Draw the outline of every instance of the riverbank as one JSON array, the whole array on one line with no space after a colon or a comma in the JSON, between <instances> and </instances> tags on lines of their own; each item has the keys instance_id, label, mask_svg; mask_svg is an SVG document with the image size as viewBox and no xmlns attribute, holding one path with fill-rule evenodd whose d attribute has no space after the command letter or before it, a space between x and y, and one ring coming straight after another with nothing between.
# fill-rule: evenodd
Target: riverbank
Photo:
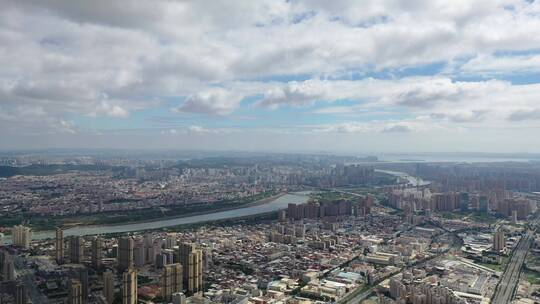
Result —
<instances>
[{"instance_id":1,"label":"riverbank","mask_svg":"<svg viewBox=\"0 0 540 304\"><path fill-rule=\"evenodd\" d=\"M204 215L213 213L218 212L229 211L244 208L250 207L257 206L269 203L287 194L287 192L283 192L278 194L251 202L252 203L242 204L234 207L218 208L204 211L196 212L191 212L181 215L177 215L165 216L159 217L159 220L166 220L183 218L187 217ZM106 226L108 225L112 226L122 224L142 224L155 221L157 218L149 218L149 219L125 222L113 224L102 224L98 223L88 225L102 225ZM87 225L89 224L80 223L78 224L68 225L63 228L75 228L83 225ZM47 229L45 230L51 230Z\"/></svg>"},{"instance_id":2,"label":"riverbank","mask_svg":"<svg viewBox=\"0 0 540 304\"><path fill-rule=\"evenodd\" d=\"M180 207L174 211L183 213L182 214L166 215L168 211L161 208L154 210L141 210L136 216L130 213L122 214L123 219L128 218L128 220L121 221L114 217L110 217L106 223L90 224L77 221L71 221L68 226L63 222L64 236L77 235L90 235L128 232L161 229L162 228L224 220L242 217L250 217L287 208L289 203L299 204L306 203L310 198L309 194L314 191L299 191L301 192L269 194L270 196L248 202L238 201L238 200L225 202L224 208L217 208L214 206L202 206L212 208L192 212L186 211L184 207ZM33 225L35 239L44 239L54 237L54 228L56 223L49 218L45 218L50 228L46 229L40 229ZM387 174L405 176L404 172L398 172L386 171ZM268 193L264 193L260 195L268 195Z\"/></svg>"},{"instance_id":3,"label":"riverbank","mask_svg":"<svg viewBox=\"0 0 540 304\"><path fill-rule=\"evenodd\" d=\"M199 222L191 224L182 224L175 226L166 227L155 229L141 230L136 232L144 234L144 233L158 230L170 232L179 232L190 229L196 229L203 226L222 227L231 226L241 224L251 224L264 222L268 222L272 221L277 220L278 216L278 211L270 211L272 212L263 213L254 215L242 216L224 219L215 220L211 221ZM125 233L109 233L104 235L108 237L114 237L121 236Z\"/></svg>"},{"instance_id":4,"label":"riverbank","mask_svg":"<svg viewBox=\"0 0 540 304\"><path fill-rule=\"evenodd\" d=\"M206 204L197 204L177 205L134 210L107 212L74 216L59 216L55 217L47 216L32 216L27 218L19 217L20 222L3 225L0 220L0 225L5 226L12 226L24 221L35 231L53 230L57 227L72 228L70 227L97 225L111 225L133 223L139 223L163 219L167 219L197 215L230 210L247 207L259 204L264 204L285 194L284 192L278 193L266 192L249 197Z\"/></svg>"},{"instance_id":5,"label":"riverbank","mask_svg":"<svg viewBox=\"0 0 540 304\"><path fill-rule=\"evenodd\" d=\"M243 217L248 217L273 212L287 207L289 203L304 203L308 201L310 192L305 192L283 193L277 194L270 198L266 198L249 204L249 206L244 205L241 207L223 211L214 211L207 213L170 218L161 218L157 220L150 220L142 222L112 225L93 225L72 227L64 230L64 236L77 235L81 236L90 235L131 232L136 231L152 230L189 224L193 224L238 218ZM32 234L34 239L45 239L54 237L54 231L48 230L46 231L38 231Z\"/></svg>"}]
</instances>

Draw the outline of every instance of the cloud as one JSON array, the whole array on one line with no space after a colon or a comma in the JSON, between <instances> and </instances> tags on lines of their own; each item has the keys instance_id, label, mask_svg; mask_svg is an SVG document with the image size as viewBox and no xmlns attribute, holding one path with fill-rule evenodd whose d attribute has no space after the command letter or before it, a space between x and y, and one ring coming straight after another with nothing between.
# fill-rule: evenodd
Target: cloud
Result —
<instances>
[{"instance_id":1,"label":"cloud","mask_svg":"<svg viewBox=\"0 0 540 304\"><path fill-rule=\"evenodd\" d=\"M521 110L517 110L513 112L508 115L508 120L513 121L537 120L540 120L540 109L538 108L532 108L534 109Z\"/></svg>"},{"instance_id":2,"label":"cloud","mask_svg":"<svg viewBox=\"0 0 540 304\"><path fill-rule=\"evenodd\" d=\"M459 85L446 78L440 78L436 79L430 79L426 81L420 81L417 83L411 84L411 88L407 88L393 97L396 103L401 105L413 107L431 107L436 103L454 101L464 97L465 91L464 85Z\"/></svg>"},{"instance_id":3,"label":"cloud","mask_svg":"<svg viewBox=\"0 0 540 304\"><path fill-rule=\"evenodd\" d=\"M200 126L194 125L192 125L188 127L188 130L193 132L197 132L201 133L208 132L208 129L204 128Z\"/></svg>"},{"instance_id":4,"label":"cloud","mask_svg":"<svg viewBox=\"0 0 540 304\"><path fill-rule=\"evenodd\" d=\"M316 133L352 133L350 134L359 133L405 133L421 131L425 129L424 122L419 120L409 120L398 122L389 120L391 121L353 122L349 122L316 126L313 130Z\"/></svg>"},{"instance_id":5,"label":"cloud","mask_svg":"<svg viewBox=\"0 0 540 304\"><path fill-rule=\"evenodd\" d=\"M490 94L495 94L512 86L509 82L493 80L487 81L454 81L450 78L437 76L435 77L410 77L398 79L377 79L369 78L358 80L324 80L312 79L301 82L294 81L283 84L274 84L273 88L267 91L258 103L259 106L274 107L286 105L303 106L308 106L317 101L333 102L344 99L357 101L359 103L402 106L413 108L434 108L441 104L458 103L468 99L478 99ZM347 106L337 106L320 110L316 113L344 113L355 109L362 110L361 106L356 105L351 107Z\"/></svg>"},{"instance_id":6,"label":"cloud","mask_svg":"<svg viewBox=\"0 0 540 304\"><path fill-rule=\"evenodd\" d=\"M104 101L99 102L94 111L91 112L87 115L92 116L100 116L104 115L106 116L120 118L124 118L129 116L129 112L120 106L118 105L112 104L109 102L104 100Z\"/></svg>"},{"instance_id":7,"label":"cloud","mask_svg":"<svg viewBox=\"0 0 540 304\"><path fill-rule=\"evenodd\" d=\"M192 133L205 134L224 134L237 133L241 132L241 130L233 128L207 128L202 126L196 125L192 125L187 128L188 131Z\"/></svg>"},{"instance_id":8,"label":"cloud","mask_svg":"<svg viewBox=\"0 0 540 304\"><path fill-rule=\"evenodd\" d=\"M34 135L45 134L74 134L79 132L73 121L67 120L57 116L52 116L42 107L20 105L13 107L4 107L0 104L0 134L16 134L21 136L30 134Z\"/></svg>"},{"instance_id":9,"label":"cloud","mask_svg":"<svg viewBox=\"0 0 540 304\"><path fill-rule=\"evenodd\" d=\"M75 127L73 122L69 121L61 120L60 119L59 124L63 129L66 132L74 134L78 132L77 131Z\"/></svg>"},{"instance_id":10,"label":"cloud","mask_svg":"<svg viewBox=\"0 0 540 304\"><path fill-rule=\"evenodd\" d=\"M454 2L419 0L408 2L372 0L364 1L360 7L356 1L341 0L335 1L176 1L158 0L150 2L131 0L108 1L0 0L0 95L1 135L7 132L62 133L77 129L77 116L130 120L131 113L164 106L170 99L182 101L173 111L180 112L195 125L206 124L198 114L210 114L218 126L222 119L234 120L234 114L249 116L238 109L260 113L281 106L296 114L332 117L336 123L334 130L347 133L384 132L382 122L374 127L359 123L348 123L346 115L364 113L382 121L393 122L397 131L402 122L415 132L418 126L404 123L425 116L425 124L467 124L468 128L506 125L518 121L535 120L540 89L538 84L519 85L496 79L507 79L511 76L535 73L540 65L538 50L540 46L540 5L538 1L488 0ZM296 122L269 111L268 115L256 115L262 124L287 128ZM434 63L444 66L443 71L421 71L417 77L411 71ZM252 97L260 108L249 108L247 97ZM459 81L461 75L471 79L491 79L486 81ZM368 78L379 74L384 79Z\"/></svg>"},{"instance_id":11,"label":"cloud","mask_svg":"<svg viewBox=\"0 0 540 304\"><path fill-rule=\"evenodd\" d=\"M382 130L382 132L389 133L407 133L412 131L411 127L407 125L401 124L394 124L386 127Z\"/></svg>"},{"instance_id":12,"label":"cloud","mask_svg":"<svg viewBox=\"0 0 540 304\"><path fill-rule=\"evenodd\" d=\"M495 76L536 73L540 70L540 54L536 52L532 54L522 55L501 55L497 56L492 54L481 54L466 62L458 68L458 72L470 75Z\"/></svg>"},{"instance_id":13,"label":"cloud","mask_svg":"<svg viewBox=\"0 0 540 304\"><path fill-rule=\"evenodd\" d=\"M188 96L180 106L174 109L175 112L187 112L203 114L222 115L226 115L232 113L240 104L242 97L230 91L220 88L214 88Z\"/></svg>"},{"instance_id":14,"label":"cloud","mask_svg":"<svg viewBox=\"0 0 540 304\"><path fill-rule=\"evenodd\" d=\"M285 86L275 88L270 90L264 95L263 99L258 102L259 106L274 108L283 105L296 105L300 106L314 103L316 101L328 97L325 91L325 84L317 80L307 80L309 81L299 82L295 81L287 83Z\"/></svg>"},{"instance_id":15,"label":"cloud","mask_svg":"<svg viewBox=\"0 0 540 304\"><path fill-rule=\"evenodd\" d=\"M329 125L325 125L319 126L313 129L314 132L319 133L362 133L369 132L371 129L369 125L364 123L348 122L336 124Z\"/></svg>"},{"instance_id":16,"label":"cloud","mask_svg":"<svg viewBox=\"0 0 540 304\"><path fill-rule=\"evenodd\" d=\"M450 110L445 113L435 113L431 114L431 118L439 120L447 120L453 122L459 123L478 122L485 118L487 113L489 113L489 110L461 110Z\"/></svg>"},{"instance_id":17,"label":"cloud","mask_svg":"<svg viewBox=\"0 0 540 304\"><path fill-rule=\"evenodd\" d=\"M350 114L355 112L356 111L356 107L350 106L334 106L336 107L329 106L331 107L326 107L314 110L312 113L317 114Z\"/></svg>"}]
</instances>

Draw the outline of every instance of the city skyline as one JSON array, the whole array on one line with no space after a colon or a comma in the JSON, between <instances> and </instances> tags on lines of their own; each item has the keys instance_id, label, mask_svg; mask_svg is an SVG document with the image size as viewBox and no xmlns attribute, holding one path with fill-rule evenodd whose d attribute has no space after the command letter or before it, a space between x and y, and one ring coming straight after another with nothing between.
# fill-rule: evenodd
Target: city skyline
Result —
<instances>
[{"instance_id":1,"label":"city skyline","mask_svg":"<svg viewBox=\"0 0 540 304\"><path fill-rule=\"evenodd\" d=\"M157 149L288 152L293 151L322 151L346 153L391 152L540 152L540 143L536 139L540 124L540 39L536 32L540 25L540 4L536 1L416 1L407 5L392 1L334 1L330 2L278 1L195 2L159 1L148 3L129 1L74 3L67 1L21 1L1 0L0 20L0 111L0 149L87 148Z\"/></svg>"}]
</instances>

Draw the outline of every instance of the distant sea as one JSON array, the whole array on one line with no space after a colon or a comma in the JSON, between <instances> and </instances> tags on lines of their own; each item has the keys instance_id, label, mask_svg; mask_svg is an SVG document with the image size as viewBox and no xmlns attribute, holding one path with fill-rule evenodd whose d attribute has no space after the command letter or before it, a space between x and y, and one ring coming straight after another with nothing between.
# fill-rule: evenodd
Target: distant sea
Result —
<instances>
[{"instance_id":1,"label":"distant sea","mask_svg":"<svg viewBox=\"0 0 540 304\"><path fill-rule=\"evenodd\" d=\"M437 153L399 154L377 154L379 161L386 162L463 162L470 163L493 162L540 162L540 155L536 154L501 154L479 153Z\"/></svg>"}]
</instances>

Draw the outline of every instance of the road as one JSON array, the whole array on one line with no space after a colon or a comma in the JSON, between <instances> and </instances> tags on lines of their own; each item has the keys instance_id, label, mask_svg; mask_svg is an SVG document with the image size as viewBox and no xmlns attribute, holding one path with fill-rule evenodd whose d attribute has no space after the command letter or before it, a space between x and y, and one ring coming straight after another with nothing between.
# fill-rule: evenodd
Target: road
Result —
<instances>
[{"instance_id":1,"label":"road","mask_svg":"<svg viewBox=\"0 0 540 304\"><path fill-rule=\"evenodd\" d=\"M348 300L337 302L340 303L361 303L362 301L367 299L373 293L373 289L376 287L374 286L372 287L371 287L365 291L360 293L352 298Z\"/></svg>"},{"instance_id":2,"label":"road","mask_svg":"<svg viewBox=\"0 0 540 304\"><path fill-rule=\"evenodd\" d=\"M523 263L531 245L532 235L529 231L522 238L516 247L508 264L497 286L491 303L494 304L503 304L510 303L513 297L516 288L519 281L519 277Z\"/></svg>"},{"instance_id":3,"label":"road","mask_svg":"<svg viewBox=\"0 0 540 304\"><path fill-rule=\"evenodd\" d=\"M524 261L532 243L534 236L534 231L527 231L514 250L507 267L497 286L491 301L492 304L503 304L510 303L513 298L515 291L519 281L519 278ZM536 228L540 222L540 220L537 216L531 223L533 228Z\"/></svg>"}]
</instances>

